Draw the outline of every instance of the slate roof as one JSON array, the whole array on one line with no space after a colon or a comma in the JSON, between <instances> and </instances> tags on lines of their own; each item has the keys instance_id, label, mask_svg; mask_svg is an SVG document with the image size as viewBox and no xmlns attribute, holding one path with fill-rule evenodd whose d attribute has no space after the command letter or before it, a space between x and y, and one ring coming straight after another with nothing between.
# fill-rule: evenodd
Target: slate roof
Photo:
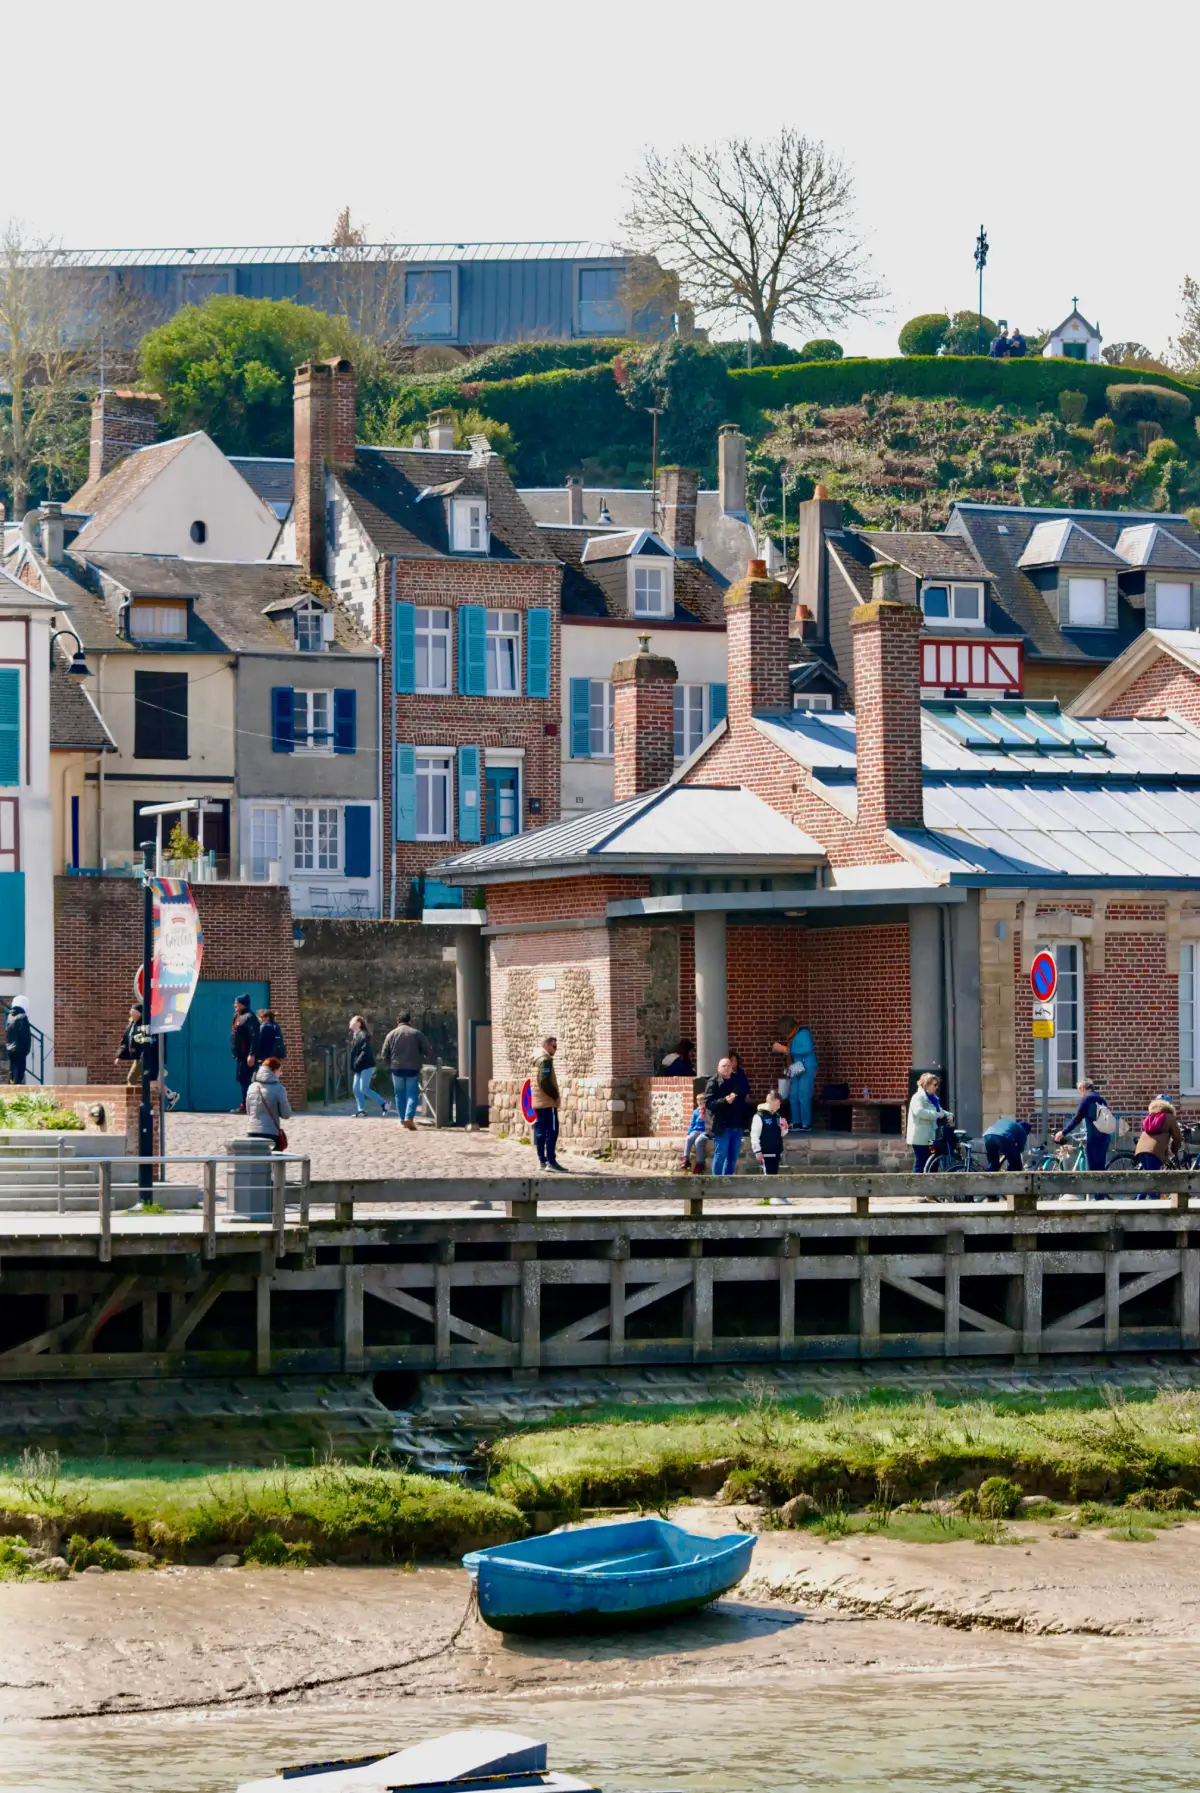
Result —
<instances>
[{"instance_id":1,"label":"slate roof","mask_svg":"<svg viewBox=\"0 0 1200 1793\"><path fill-rule=\"evenodd\" d=\"M1122 529L1115 544L1115 551L1129 566L1137 568L1183 571L1200 578L1200 545L1193 547L1168 532L1156 522Z\"/></svg>"},{"instance_id":2,"label":"slate roof","mask_svg":"<svg viewBox=\"0 0 1200 1793\"><path fill-rule=\"evenodd\" d=\"M985 579L991 577L968 541L939 532L912 532L869 530L864 529L856 532L873 552L875 559L893 561L920 578Z\"/></svg>"},{"instance_id":3,"label":"slate roof","mask_svg":"<svg viewBox=\"0 0 1200 1793\"><path fill-rule=\"evenodd\" d=\"M495 457L484 467L470 467L471 452L362 447L356 449L354 467L336 470L335 477L378 552L405 558L444 558L468 561L548 561L553 559L501 461ZM482 498L488 501L491 520L491 545L489 556L456 552L450 548L446 504L432 492L453 482L457 496Z\"/></svg>"},{"instance_id":4,"label":"slate roof","mask_svg":"<svg viewBox=\"0 0 1200 1793\"><path fill-rule=\"evenodd\" d=\"M227 456L228 461L243 477L262 501L266 503L280 521L285 521L290 514L294 503L294 462L292 458L251 456Z\"/></svg>"},{"instance_id":5,"label":"slate roof","mask_svg":"<svg viewBox=\"0 0 1200 1793\"><path fill-rule=\"evenodd\" d=\"M557 528L543 526L538 532L548 553L563 563L562 610L563 617L613 617L628 622L659 619L632 619L628 606L626 561L628 546L616 557L583 558L585 548L610 539L578 526ZM724 594L727 584L711 567L692 556L674 558L674 621L724 625ZM633 538L623 533L611 539L626 544Z\"/></svg>"},{"instance_id":6,"label":"slate roof","mask_svg":"<svg viewBox=\"0 0 1200 1793\"><path fill-rule=\"evenodd\" d=\"M86 548L89 530L94 538L102 523L107 523L123 511L181 451L203 431L187 435L150 445L132 452L121 460L100 480L86 482L67 502L65 510L85 514L90 518L75 538L75 543Z\"/></svg>"},{"instance_id":7,"label":"slate roof","mask_svg":"<svg viewBox=\"0 0 1200 1793\"><path fill-rule=\"evenodd\" d=\"M1019 567L1043 568L1062 565L1094 567L1107 571L1120 568L1123 564L1114 547L1109 546L1074 519L1059 518L1038 523L1031 532L1017 563Z\"/></svg>"},{"instance_id":8,"label":"slate roof","mask_svg":"<svg viewBox=\"0 0 1200 1793\"><path fill-rule=\"evenodd\" d=\"M91 681L69 676L59 665L51 674L49 684L50 748L97 752L116 751L116 744L96 708L88 688ZM55 650L60 656L63 643Z\"/></svg>"},{"instance_id":9,"label":"slate roof","mask_svg":"<svg viewBox=\"0 0 1200 1793\"><path fill-rule=\"evenodd\" d=\"M754 531L745 512L723 512L718 488L698 490L695 529L697 544L708 567L728 583L745 575L747 561L758 554ZM656 516L649 488L585 488L581 491L585 526L595 531L607 526L601 520L601 505L606 505L610 525L625 531L653 528ZM546 488L519 488L520 496L537 524L556 529L569 526L569 503L565 486Z\"/></svg>"}]
</instances>

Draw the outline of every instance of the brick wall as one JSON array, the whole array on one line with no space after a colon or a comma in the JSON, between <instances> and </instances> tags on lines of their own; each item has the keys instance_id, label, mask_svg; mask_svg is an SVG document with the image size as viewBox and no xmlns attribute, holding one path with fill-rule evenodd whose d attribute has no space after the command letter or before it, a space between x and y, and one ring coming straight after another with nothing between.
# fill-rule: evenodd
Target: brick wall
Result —
<instances>
[{"instance_id":1,"label":"brick wall","mask_svg":"<svg viewBox=\"0 0 1200 1793\"><path fill-rule=\"evenodd\" d=\"M882 601L860 606L850 617L854 656L858 831L873 844L881 840L884 828L923 825L919 639L922 613L910 604Z\"/></svg>"},{"instance_id":2,"label":"brick wall","mask_svg":"<svg viewBox=\"0 0 1200 1793\"><path fill-rule=\"evenodd\" d=\"M674 660L644 650L617 661L613 668L613 802L659 788L669 782L674 769L674 689L678 674Z\"/></svg>"},{"instance_id":3,"label":"brick wall","mask_svg":"<svg viewBox=\"0 0 1200 1793\"><path fill-rule=\"evenodd\" d=\"M322 579L325 575L325 456L328 444L332 391L332 373L328 364L312 363L297 368L294 380L294 526L297 557L306 574Z\"/></svg>"},{"instance_id":4,"label":"brick wall","mask_svg":"<svg viewBox=\"0 0 1200 1793\"><path fill-rule=\"evenodd\" d=\"M142 957L142 897L136 880L55 878L55 1058L61 1065L85 1068L92 1083L106 1082L112 1075L112 1062L127 1021L134 975ZM289 1042L302 1038L289 894L285 888L212 883L193 887L205 940L202 979L216 981L269 980L272 1005ZM293 1106L304 1106L304 1067L301 1053L290 1051L282 1073Z\"/></svg>"},{"instance_id":5,"label":"brick wall","mask_svg":"<svg viewBox=\"0 0 1200 1793\"><path fill-rule=\"evenodd\" d=\"M1200 723L1200 675L1186 668L1172 656L1161 652L1153 663L1124 690L1115 695L1104 707L1101 714L1116 718L1161 717L1171 710L1193 723Z\"/></svg>"},{"instance_id":6,"label":"brick wall","mask_svg":"<svg viewBox=\"0 0 1200 1793\"><path fill-rule=\"evenodd\" d=\"M604 918L608 902L649 895L649 880L644 878L605 876L589 876L487 886L486 897L489 926L513 925L550 919Z\"/></svg>"}]
</instances>

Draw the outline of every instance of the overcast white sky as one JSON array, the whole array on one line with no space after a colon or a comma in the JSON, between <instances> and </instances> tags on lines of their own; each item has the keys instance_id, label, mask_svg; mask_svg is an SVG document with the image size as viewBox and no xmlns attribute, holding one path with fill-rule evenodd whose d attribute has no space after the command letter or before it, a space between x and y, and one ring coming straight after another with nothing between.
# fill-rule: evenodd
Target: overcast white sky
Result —
<instances>
[{"instance_id":1,"label":"overcast white sky","mask_svg":"<svg viewBox=\"0 0 1200 1793\"><path fill-rule=\"evenodd\" d=\"M644 147L794 126L838 149L856 169L862 223L890 298L883 317L836 332L850 353L894 353L897 325L915 312L974 304L973 241L982 220L991 241L984 309L1032 330L1063 318L1074 295L1108 340L1136 337L1159 349L1174 326L1183 274L1200 274L1194 81L1200 57L1200 6L1195 0L1093 0L990 7L953 0L759 0L755 6L632 0L573 6L560 0L356 0L334 7L307 0L207 0L203 7L65 0L53 17L66 60L32 47L5 93L5 138L22 149L19 214L32 230L74 247L322 242L345 202L376 236L412 240L610 237L623 211L623 178Z\"/></svg>"}]
</instances>

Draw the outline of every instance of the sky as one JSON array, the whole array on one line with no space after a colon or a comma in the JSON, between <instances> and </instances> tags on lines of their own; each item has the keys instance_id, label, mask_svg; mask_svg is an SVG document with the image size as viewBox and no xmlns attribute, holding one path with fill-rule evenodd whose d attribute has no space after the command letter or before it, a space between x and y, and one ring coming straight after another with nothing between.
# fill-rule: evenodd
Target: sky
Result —
<instances>
[{"instance_id":1,"label":"sky","mask_svg":"<svg viewBox=\"0 0 1200 1793\"><path fill-rule=\"evenodd\" d=\"M24 149L17 215L28 232L75 248L324 242L342 205L384 241L618 237L626 177L646 149L796 128L836 150L854 169L861 227L888 298L875 317L834 330L848 353L893 354L898 326L917 312L975 307L974 237L983 222L990 242L983 310L1029 331L1060 322L1074 299L1108 341L1135 338L1160 351L1175 326L1182 278L1200 273L1193 79L1200 49L1200 7L1195 0L1145 0L1135 9L1106 0L1043 0L1037 8L887 0L759 0L753 8L631 0L572 7L557 0L352 1L335 9L305 0L206 0L204 7L113 0L103 9L67 0L55 10L55 36L72 47L69 78L38 54L5 89L6 138Z\"/></svg>"}]
</instances>

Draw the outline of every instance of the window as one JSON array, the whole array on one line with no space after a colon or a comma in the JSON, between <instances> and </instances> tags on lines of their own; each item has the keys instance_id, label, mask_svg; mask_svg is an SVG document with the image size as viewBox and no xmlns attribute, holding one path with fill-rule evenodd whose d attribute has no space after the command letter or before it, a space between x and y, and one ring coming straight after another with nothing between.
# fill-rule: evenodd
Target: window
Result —
<instances>
[{"instance_id":1,"label":"window","mask_svg":"<svg viewBox=\"0 0 1200 1793\"><path fill-rule=\"evenodd\" d=\"M293 811L294 833L294 870L299 871L313 871L336 873L340 871L339 837L339 811L336 807L302 808Z\"/></svg>"},{"instance_id":2,"label":"window","mask_svg":"<svg viewBox=\"0 0 1200 1793\"><path fill-rule=\"evenodd\" d=\"M455 551L487 554L490 545L486 506L484 500L452 500L452 545Z\"/></svg>"},{"instance_id":3,"label":"window","mask_svg":"<svg viewBox=\"0 0 1200 1793\"><path fill-rule=\"evenodd\" d=\"M952 582L925 585L921 595L922 610L928 621L951 621L966 626L982 626L984 621L983 588L981 584Z\"/></svg>"},{"instance_id":4,"label":"window","mask_svg":"<svg viewBox=\"0 0 1200 1793\"><path fill-rule=\"evenodd\" d=\"M426 337L448 337L454 334L453 303L453 271L448 269L436 270L408 270L405 283L406 328L411 335Z\"/></svg>"},{"instance_id":5,"label":"window","mask_svg":"<svg viewBox=\"0 0 1200 1793\"><path fill-rule=\"evenodd\" d=\"M519 797L520 773L518 767L489 765L485 770L484 795L483 837L488 844L520 833L520 816Z\"/></svg>"},{"instance_id":6,"label":"window","mask_svg":"<svg viewBox=\"0 0 1200 1793\"><path fill-rule=\"evenodd\" d=\"M188 756L188 680L186 672L134 671L135 716L134 739L134 757L142 759L165 759L186 760Z\"/></svg>"},{"instance_id":7,"label":"window","mask_svg":"<svg viewBox=\"0 0 1200 1793\"><path fill-rule=\"evenodd\" d=\"M329 637L326 626L327 614L322 608L304 604L294 612L297 650L304 652L319 652L325 649Z\"/></svg>"},{"instance_id":8,"label":"window","mask_svg":"<svg viewBox=\"0 0 1200 1793\"><path fill-rule=\"evenodd\" d=\"M827 693L810 693L793 695L793 710L811 712L820 711L825 712L832 711L833 705L832 695Z\"/></svg>"},{"instance_id":9,"label":"window","mask_svg":"<svg viewBox=\"0 0 1200 1793\"><path fill-rule=\"evenodd\" d=\"M1191 584L1155 581L1155 627L1162 629L1190 630L1191 626Z\"/></svg>"},{"instance_id":10,"label":"window","mask_svg":"<svg viewBox=\"0 0 1200 1793\"><path fill-rule=\"evenodd\" d=\"M417 753L416 758L416 839L421 840L447 840L452 838L452 801L451 788L453 759L450 754Z\"/></svg>"},{"instance_id":11,"label":"window","mask_svg":"<svg viewBox=\"0 0 1200 1793\"><path fill-rule=\"evenodd\" d=\"M639 616L663 616L667 614L666 594L667 586L666 568L661 567L634 566L634 615Z\"/></svg>"},{"instance_id":12,"label":"window","mask_svg":"<svg viewBox=\"0 0 1200 1793\"><path fill-rule=\"evenodd\" d=\"M486 671L487 693L491 695L519 694L520 688L520 613L488 610L486 622Z\"/></svg>"},{"instance_id":13,"label":"window","mask_svg":"<svg viewBox=\"0 0 1200 1793\"><path fill-rule=\"evenodd\" d=\"M130 609L130 633L136 639L186 639L188 631L188 613L186 603L154 603L135 600Z\"/></svg>"},{"instance_id":14,"label":"window","mask_svg":"<svg viewBox=\"0 0 1200 1793\"><path fill-rule=\"evenodd\" d=\"M190 539L197 544L202 544L206 542L207 536L207 527L205 521L197 520L190 525Z\"/></svg>"},{"instance_id":15,"label":"window","mask_svg":"<svg viewBox=\"0 0 1200 1793\"><path fill-rule=\"evenodd\" d=\"M578 327L581 334L623 334L625 327L625 308L622 296L623 273L620 268L581 268L578 273Z\"/></svg>"},{"instance_id":16,"label":"window","mask_svg":"<svg viewBox=\"0 0 1200 1793\"><path fill-rule=\"evenodd\" d=\"M1067 612L1065 620L1069 627L1106 627L1106 581L1102 578L1078 578L1072 577L1068 579Z\"/></svg>"},{"instance_id":17,"label":"window","mask_svg":"<svg viewBox=\"0 0 1200 1793\"><path fill-rule=\"evenodd\" d=\"M271 866L281 859L280 824L280 811L274 807L253 807L251 813L251 878L261 881L267 881L271 874Z\"/></svg>"},{"instance_id":18,"label":"window","mask_svg":"<svg viewBox=\"0 0 1200 1793\"><path fill-rule=\"evenodd\" d=\"M702 684L677 684L674 688L674 758L683 760L699 747L706 733L705 718L707 687Z\"/></svg>"},{"instance_id":19,"label":"window","mask_svg":"<svg viewBox=\"0 0 1200 1793\"><path fill-rule=\"evenodd\" d=\"M1179 1005L1180 1079L1182 1092L1196 1093L1198 1069L1200 1065L1200 1005L1197 1000L1197 945L1184 943L1180 950Z\"/></svg>"},{"instance_id":20,"label":"window","mask_svg":"<svg viewBox=\"0 0 1200 1793\"><path fill-rule=\"evenodd\" d=\"M448 692L450 688L451 654L450 637L451 626L449 609L417 608L415 614L415 690L419 692Z\"/></svg>"},{"instance_id":21,"label":"window","mask_svg":"<svg viewBox=\"0 0 1200 1793\"><path fill-rule=\"evenodd\" d=\"M607 680L592 680L590 684L589 734L590 738L589 755L594 758L613 758L613 731L614 697L612 682Z\"/></svg>"},{"instance_id":22,"label":"window","mask_svg":"<svg viewBox=\"0 0 1200 1793\"><path fill-rule=\"evenodd\" d=\"M331 721L331 693L327 691L308 691L296 689L294 693L293 732L294 752L328 753L333 751L333 737Z\"/></svg>"}]
</instances>

